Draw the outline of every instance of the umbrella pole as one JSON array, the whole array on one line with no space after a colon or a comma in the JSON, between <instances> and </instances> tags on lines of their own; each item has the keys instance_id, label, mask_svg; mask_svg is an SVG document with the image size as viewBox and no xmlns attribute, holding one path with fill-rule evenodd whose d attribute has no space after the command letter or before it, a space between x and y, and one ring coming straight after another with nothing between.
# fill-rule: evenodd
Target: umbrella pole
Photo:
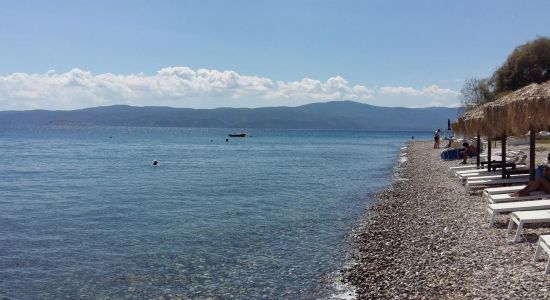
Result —
<instances>
[{"instance_id":1,"label":"umbrella pole","mask_svg":"<svg viewBox=\"0 0 550 300\"><path fill-rule=\"evenodd\" d=\"M529 164L530 176L530 181L533 181L535 178L535 150L536 138L535 131L531 127L530 134L530 160Z\"/></svg>"},{"instance_id":2,"label":"umbrella pole","mask_svg":"<svg viewBox=\"0 0 550 300\"><path fill-rule=\"evenodd\" d=\"M487 150L487 156L488 162L487 160L488 169L489 173L491 171L492 163L491 164L492 157L491 159L492 142L490 137L488 137Z\"/></svg>"},{"instance_id":3,"label":"umbrella pole","mask_svg":"<svg viewBox=\"0 0 550 300\"><path fill-rule=\"evenodd\" d=\"M504 133L501 138L501 144L502 162L502 178L505 179L506 177L506 134Z\"/></svg>"},{"instance_id":4,"label":"umbrella pole","mask_svg":"<svg viewBox=\"0 0 550 300\"><path fill-rule=\"evenodd\" d=\"M478 169L480 166L480 155L481 149L480 151L481 145L480 135L478 131L477 138L477 155L476 164Z\"/></svg>"}]
</instances>

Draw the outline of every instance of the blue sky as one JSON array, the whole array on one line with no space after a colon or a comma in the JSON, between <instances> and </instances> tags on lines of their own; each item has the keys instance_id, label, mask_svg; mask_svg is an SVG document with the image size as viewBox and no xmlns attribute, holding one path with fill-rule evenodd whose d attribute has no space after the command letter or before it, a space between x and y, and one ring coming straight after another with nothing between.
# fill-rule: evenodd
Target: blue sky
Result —
<instances>
[{"instance_id":1,"label":"blue sky","mask_svg":"<svg viewBox=\"0 0 550 300\"><path fill-rule=\"evenodd\" d=\"M69 109L102 105L121 104L206 108L226 106L251 107L284 105L293 106L314 102L348 99L373 105L416 107L457 105L459 92L465 79L472 77L489 77L515 47L540 36L550 36L550 1L344 1L282 1L242 0L160 1L67 1L0 1L0 110L21 109Z\"/></svg>"}]
</instances>

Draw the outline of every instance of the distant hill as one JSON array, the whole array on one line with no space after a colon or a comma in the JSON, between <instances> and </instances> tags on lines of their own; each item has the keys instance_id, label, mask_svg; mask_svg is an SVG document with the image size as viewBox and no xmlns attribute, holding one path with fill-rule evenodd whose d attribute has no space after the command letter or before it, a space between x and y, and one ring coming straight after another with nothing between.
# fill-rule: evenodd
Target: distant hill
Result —
<instances>
[{"instance_id":1,"label":"distant hill","mask_svg":"<svg viewBox=\"0 0 550 300\"><path fill-rule=\"evenodd\" d=\"M0 111L0 126L76 125L138 126L175 127L232 128L269 128L292 129L348 129L352 130L423 131L439 128L445 129L448 119L453 119L457 117L459 111L455 108L436 107L424 108L381 107L349 101L336 101L324 103L317 103L294 107L235 108L199 109L160 107L153 106L143 107L137 107L122 105L106 106L67 111L32 110L28 111Z\"/></svg>"}]
</instances>

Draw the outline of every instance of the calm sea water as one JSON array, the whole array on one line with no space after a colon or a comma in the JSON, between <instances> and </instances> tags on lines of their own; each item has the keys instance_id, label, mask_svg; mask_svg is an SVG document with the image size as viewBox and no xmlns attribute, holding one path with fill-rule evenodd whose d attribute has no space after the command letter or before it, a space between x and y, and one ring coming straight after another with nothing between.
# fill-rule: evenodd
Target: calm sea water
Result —
<instances>
[{"instance_id":1,"label":"calm sea water","mask_svg":"<svg viewBox=\"0 0 550 300\"><path fill-rule=\"evenodd\" d=\"M346 236L363 211L372 201L371 194L389 184L402 144L414 135L418 138L430 138L431 134L375 132L247 130L251 137L225 140L231 130L207 129L91 127L77 128L40 127L36 128L0 128L0 296L18 299L71 298L152 298L161 296L187 298L326 298L333 293L333 275L343 266L349 246ZM157 158L161 164L154 168L150 162Z\"/></svg>"}]
</instances>

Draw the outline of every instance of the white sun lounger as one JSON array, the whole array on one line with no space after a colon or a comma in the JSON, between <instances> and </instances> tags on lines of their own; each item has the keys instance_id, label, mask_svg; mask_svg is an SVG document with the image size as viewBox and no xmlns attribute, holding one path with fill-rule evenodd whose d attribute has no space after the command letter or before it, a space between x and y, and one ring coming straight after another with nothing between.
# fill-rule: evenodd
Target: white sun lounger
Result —
<instances>
[{"instance_id":1,"label":"white sun lounger","mask_svg":"<svg viewBox=\"0 0 550 300\"><path fill-rule=\"evenodd\" d=\"M539 258L542 253L542 251L545 251L550 257L550 235L541 235L538 240L538 244L534 257L534 261L538 261ZM550 258L545 269L545 274L550 274Z\"/></svg>"},{"instance_id":2,"label":"white sun lounger","mask_svg":"<svg viewBox=\"0 0 550 300\"><path fill-rule=\"evenodd\" d=\"M460 180L466 180L464 179L470 177L475 176L483 176L488 175L501 174L494 171L492 172L490 172L486 170L478 169L473 169L475 170L471 170L458 172L455 173L455 177L456 177Z\"/></svg>"},{"instance_id":3,"label":"white sun lounger","mask_svg":"<svg viewBox=\"0 0 550 300\"><path fill-rule=\"evenodd\" d=\"M480 179L472 180L467 180L465 187L466 191L470 191L470 189L478 188L488 186L500 186L508 184L523 184L528 182L529 181L529 177L527 176L523 176L525 177L513 177L509 179L492 179L478 180Z\"/></svg>"},{"instance_id":4,"label":"white sun lounger","mask_svg":"<svg viewBox=\"0 0 550 300\"><path fill-rule=\"evenodd\" d=\"M454 167L450 167L449 170L450 174L455 175L457 175L454 173L461 171L476 170L480 169L476 166L478 165L473 164L475 165L463 165Z\"/></svg>"},{"instance_id":5,"label":"white sun lounger","mask_svg":"<svg viewBox=\"0 0 550 300\"><path fill-rule=\"evenodd\" d=\"M502 174L500 170L498 171L477 170L474 170L476 171L459 173L456 177L458 178L459 182L463 182L463 181L473 177L479 177L484 176L482 177L489 176L494 176L494 178L502 178ZM515 174L511 176L514 176L521 175L525 176L527 174ZM518 168L520 169L515 169L518 170L524 170L524 168Z\"/></svg>"},{"instance_id":6,"label":"white sun lounger","mask_svg":"<svg viewBox=\"0 0 550 300\"><path fill-rule=\"evenodd\" d=\"M449 171L452 173L460 172L460 171L479 170L487 170L489 166L485 165L480 165L478 168L477 166L474 162L473 164L467 164L458 166L450 167L449 166ZM517 164L516 162L516 168L521 167L527 167L523 164ZM499 164L497 163L496 163L497 165Z\"/></svg>"},{"instance_id":7,"label":"white sun lounger","mask_svg":"<svg viewBox=\"0 0 550 300\"><path fill-rule=\"evenodd\" d=\"M512 193L515 192L519 191L524 188L525 188L526 185L515 185L517 186L498 187L490 188L486 188L483 190L482 197L482 201L486 201L489 195L504 194Z\"/></svg>"},{"instance_id":8,"label":"white sun lounger","mask_svg":"<svg viewBox=\"0 0 550 300\"><path fill-rule=\"evenodd\" d=\"M480 171L478 170L474 170L476 171L466 172L455 173L455 178L460 181L459 182L463 180L462 178L466 176L472 176L476 175L479 176L484 175L488 175L484 173L480 173ZM486 172L485 170L484 172Z\"/></svg>"},{"instance_id":9,"label":"white sun lounger","mask_svg":"<svg viewBox=\"0 0 550 300\"><path fill-rule=\"evenodd\" d=\"M498 172L479 171L477 172L464 173L457 175L457 180L461 183L471 178L487 179L488 178L502 178L502 173Z\"/></svg>"},{"instance_id":10,"label":"white sun lounger","mask_svg":"<svg viewBox=\"0 0 550 300\"><path fill-rule=\"evenodd\" d=\"M500 173L494 173L486 175L471 176L465 179L468 181L482 180L489 179L502 179L502 174ZM523 177L527 178L530 176L527 174L514 174L509 176L511 177L509 178L521 178Z\"/></svg>"},{"instance_id":11,"label":"white sun lounger","mask_svg":"<svg viewBox=\"0 0 550 300\"><path fill-rule=\"evenodd\" d=\"M514 237L514 242L519 242L521 238L520 237L522 233L524 225L532 223L543 223L550 222L550 210L536 210L534 211L523 211L513 212L511 215L507 230L507 234L510 234L515 224L517 227L516 233Z\"/></svg>"},{"instance_id":12,"label":"white sun lounger","mask_svg":"<svg viewBox=\"0 0 550 300\"><path fill-rule=\"evenodd\" d=\"M464 174L477 173L490 172L485 169L481 169L475 168L474 169L470 169L457 171L454 172L455 176L459 176Z\"/></svg>"},{"instance_id":13,"label":"white sun lounger","mask_svg":"<svg viewBox=\"0 0 550 300\"><path fill-rule=\"evenodd\" d=\"M501 203L489 204L486 210L486 216L489 222L489 226L493 225L497 214L501 214L519 211L528 211L537 210L550 209L550 202L549 198L544 200L540 200L524 201L515 202Z\"/></svg>"},{"instance_id":14,"label":"white sun lounger","mask_svg":"<svg viewBox=\"0 0 550 300\"><path fill-rule=\"evenodd\" d=\"M467 164L458 166L450 167L449 166L449 170L452 172L456 172L455 171L471 169L476 169L478 168L476 164Z\"/></svg>"},{"instance_id":15,"label":"white sun lounger","mask_svg":"<svg viewBox=\"0 0 550 300\"><path fill-rule=\"evenodd\" d=\"M494 203L512 202L517 201L525 201L529 200L546 199L550 199L550 194L547 194L543 192L534 192L529 195L523 196L510 196L510 194L500 194L490 195L487 197L487 201L489 204Z\"/></svg>"}]
</instances>

